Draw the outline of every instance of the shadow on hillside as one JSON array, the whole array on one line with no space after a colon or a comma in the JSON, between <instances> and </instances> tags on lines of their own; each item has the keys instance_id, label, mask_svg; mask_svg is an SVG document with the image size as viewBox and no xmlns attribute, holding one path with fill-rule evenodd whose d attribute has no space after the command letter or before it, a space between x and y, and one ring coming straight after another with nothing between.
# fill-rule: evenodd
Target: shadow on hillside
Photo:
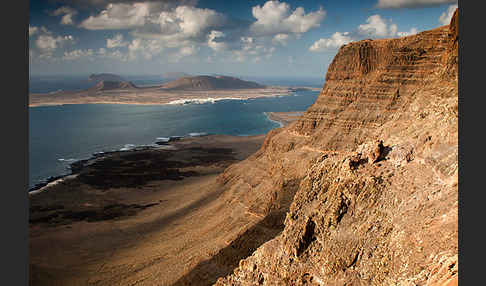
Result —
<instances>
[{"instance_id":1,"label":"shadow on hillside","mask_svg":"<svg viewBox=\"0 0 486 286\"><path fill-rule=\"evenodd\" d=\"M285 217L288 210L299 185L300 180L294 180L285 186L284 196L280 200L281 207L277 210L272 211L261 221L247 230L239 237L226 247L220 250L216 255L209 259L201 262L187 274L182 277L171 286L196 285L200 286L207 285L213 285L219 277L224 277L233 273L233 270L239 265L239 261L248 257L261 245L279 235L284 228Z\"/></svg>"}]
</instances>

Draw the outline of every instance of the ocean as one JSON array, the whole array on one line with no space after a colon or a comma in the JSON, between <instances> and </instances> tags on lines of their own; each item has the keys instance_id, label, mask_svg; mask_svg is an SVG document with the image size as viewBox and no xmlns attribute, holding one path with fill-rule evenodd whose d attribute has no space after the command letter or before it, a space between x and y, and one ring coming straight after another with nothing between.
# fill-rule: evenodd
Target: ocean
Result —
<instances>
[{"instance_id":1,"label":"ocean","mask_svg":"<svg viewBox=\"0 0 486 286\"><path fill-rule=\"evenodd\" d=\"M267 132L274 128L279 127L278 123L268 119L264 112L303 111L316 101L319 91L297 91L294 95L269 98L262 98L243 100L224 100L199 104L171 105L161 105L89 104L33 107L29 108L29 188L51 176L57 176L70 173L69 164L75 161L88 158L94 153L125 149L135 146L154 144L157 137L186 136L192 133L223 134L244 136L262 134Z\"/></svg>"}]
</instances>

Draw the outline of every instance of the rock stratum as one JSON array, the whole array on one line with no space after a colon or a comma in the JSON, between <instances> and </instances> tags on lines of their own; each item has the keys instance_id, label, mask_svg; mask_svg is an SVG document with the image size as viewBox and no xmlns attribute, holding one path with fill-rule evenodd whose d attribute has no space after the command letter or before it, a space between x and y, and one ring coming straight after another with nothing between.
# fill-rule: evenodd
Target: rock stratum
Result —
<instances>
[{"instance_id":1,"label":"rock stratum","mask_svg":"<svg viewBox=\"0 0 486 286\"><path fill-rule=\"evenodd\" d=\"M230 205L246 207L247 213L264 221L271 217L285 217L283 231L253 250L250 256L240 261L233 273L216 281L218 285L457 285L458 273L458 14L457 9L449 25L398 39L364 40L342 46L329 67L320 96L301 118L284 128L275 129L268 134L261 149L246 160L229 167L218 179L228 188L224 195ZM204 280L204 275L195 272L180 281L189 283Z\"/></svg>"}]
</instances>

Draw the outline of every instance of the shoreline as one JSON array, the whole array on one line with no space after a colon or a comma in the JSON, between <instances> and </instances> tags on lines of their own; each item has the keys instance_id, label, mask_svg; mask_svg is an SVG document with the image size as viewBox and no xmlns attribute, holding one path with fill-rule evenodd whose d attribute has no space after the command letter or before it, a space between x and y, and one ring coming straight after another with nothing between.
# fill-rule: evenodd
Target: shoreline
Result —
<instances>
[{"instance_id":1,"label":"shoreline","mask_svg":"<svg viewBox=\"0 0 486 286\"><path fill-rule=\"evenodd\" d=\"M280 127L284 127L297 120L304 114L304 111L291 111L289 112L264 112L268 120L278 123Z\"/></svg>"},{"instance_id":2,"label":"shoreline","mask_svg":"<svg viewBox=\"0 0 486 286\"><path fill-rule=\"evenodd\" d=\"M115 153L136 151L138 150L165 149L173 147L173 145L169 143L178 140L184 140L192 138L207 136L231 136L242 137L261 136L266 134L247 135L247 134L236 135L216 134L210 134L203 132L196 135L187 134L182 136L172 136L174 141L169 141L164 144L157 144L156 141L151 144L136 145L127 150L117 150L94 152L89 157L78 159L70 163L68 168L71 170L64 174L56 174L40 180L29 187L28 192L29 196L37 194L45 190L46 187L61 182L71 176L76 174L76 171L73 171L72 167L87 162L97 159L101 159ZM281 128L286 126L291 122L297 119L296 115L300 116L304 112L298 111L293 111L289 112L262 112L268 120L279 125L277 128Z\"/></svg>"},{"instance_id":3,"label":"shoreline","mask_svg":"<svg viewBox=\"0 0 486 286\"><path fill-rule=\"evenodd\" d=\"M282 122L278 120L275 120L271 118L271 112L264 112L264 114L269 121L279 124L279 127L277 128L281 128L285 126L286 125Z\"/></svg>"},{"instance_id":4,"label":"shoreline","mask_svg":"<svg viewBox=\"0 0 486 286\"><path fill-rule=\"evenodd\" d=\"M178 141L183 142L187 140L204 137L216 137L220 136L241 137L252 137L265 136L265 133L252 135L247 135L245 134L239 135L213 134L201 132L203 133L194 133L193 135L189 134L182 136L169 136L169 141L157 144L155 141L152 145L136 145L132 148L127 150L118 150L94 152L89 157L75 160L69 164L69 169L68 173L55 175L42 179L37 183L29 187L28 192L29 197L45 191L50 187L66 180L72 179L85 167L99 160L102 160L112 155L123 153L127 153L139 151L162 150L178 150L173 143Z\"/></svg>"}]
</instances>

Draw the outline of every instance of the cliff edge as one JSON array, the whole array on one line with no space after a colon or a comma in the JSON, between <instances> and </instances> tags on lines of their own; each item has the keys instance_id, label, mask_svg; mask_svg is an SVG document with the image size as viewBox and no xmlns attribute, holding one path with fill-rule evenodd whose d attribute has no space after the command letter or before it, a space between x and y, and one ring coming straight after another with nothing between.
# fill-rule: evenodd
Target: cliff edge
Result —
<instances>
[{"instance_id":1,"label":"cliff edge","mask_svg":"<svg viewBox=\"0 0 486 286\"><path fill-rule=\"evenodd\" d=\"M220 177L220 182L228 188L224 195L232 205L243 205L249 214L265 219L275 214L285 216L285 226L282 232L256 249L251 256L242 260L232 274L218 279L215 285L457 285L458 257L458 98L457 94L458 74L458 10L448 25L403 38L359 41L342 46L329 67L320 96L299 120L284 128L275 129L268 134L261 149L247 160L231 166Z\"/></svg>"}]
</instances>

